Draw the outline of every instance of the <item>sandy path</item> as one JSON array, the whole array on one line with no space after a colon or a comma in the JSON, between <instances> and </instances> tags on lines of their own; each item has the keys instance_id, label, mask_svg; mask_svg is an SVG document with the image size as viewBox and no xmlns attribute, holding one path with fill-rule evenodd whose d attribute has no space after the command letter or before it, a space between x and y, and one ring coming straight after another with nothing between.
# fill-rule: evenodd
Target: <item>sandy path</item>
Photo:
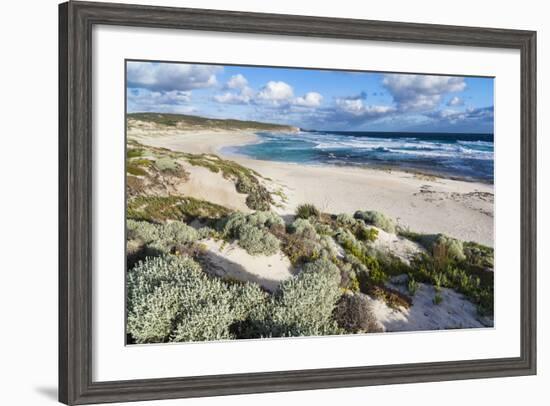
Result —
<instances>
[{"instance_id":1,"label":"sandy path","mask_svg":"<svg viewBox=\"0 0 550 406\"><path fill-rule=\"evenodd\" d=\"M435 287L420 283L416 293L413 298L413 305L408 309L403 308L395 309L390 308L384 301L370 298L370 302L376 318L381 324L386 332L433 330L467 328L480 328L492 326L492 320L482 320L478 315L476 307L462 295L451 289L442 288L440 293L442 299L441 303L435 305L433 301L436 294Z\"/></svg>"},{"instance_id":2,"label":"sandy path","mask_svg":"<svg viewBox=\"0 0 550 406\"><path fill-rule=\"evenodd\" d=\"M234 243L229 244L209 239L204 242L208 249L205 254L208 265L205 269L222 278L227 278L256 283L270 291L276 290L280 283L292 276L292 267L288 258L284 255L280 253L269 256L262 255L254 256L251 255Z\"/></svg>"},{"instance_id":3,"label":"sandy path","mask_svg":"<svg viewBox=\"0 0 550 406\"><path fill-rule=\"evenodd\" d=\"M380 211L394 218L400 224L418 232L429 233L444 233L463 240L470 240L493 246L493 185L440 178L418 176L410 173L377 169L328 166L318 166L254 160L237 156L224 156L252 169L282 185L289 201L284 208L277 210L282 214L293 213L296 206L302 203L313 203L322 210L333 213L352 213L359 209ZM192 153L214 153L223 156L219 149L227 145L240 145L256 141L257 137L253 133L233 131L203 131L199 132L179 132L173 135L137 134L128 133L144 144ZM215 201L215 193L208 192L208 200Z\"/></svg>"}]
</instances>

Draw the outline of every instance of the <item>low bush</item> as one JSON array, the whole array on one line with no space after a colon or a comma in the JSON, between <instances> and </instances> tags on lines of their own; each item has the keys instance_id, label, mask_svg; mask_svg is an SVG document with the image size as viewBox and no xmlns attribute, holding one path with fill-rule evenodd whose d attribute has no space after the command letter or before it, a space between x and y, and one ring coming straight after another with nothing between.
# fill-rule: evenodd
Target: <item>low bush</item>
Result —
<instances>
[{"instance_id":1,"label":"low bush","mask_svg":"<svg viewBox=\"0 0 550 406\"><path fill-rule=\"evenodd\" d=\"M355 211L354 217L357 219L363 220L365 223L373 225L387 232L391 233L395 233L396 229L394 221L388 217L381 213L376 211Z\"/></svg>"},{"instance_id":2,"label":"low bush","mask_svg":"<svg viewBox=\"0 0 550 406\"><path fill-rule=\"evenodd\" d=\"M238 230L238 244L250 254L253 255L267 255L265 256L273 255L279 251L280 244L278 239L274 235L263 229L258 228L248 224L243 224Z\"/></svg>"},{"instance_id":3,"label":"low bush","mask_svg":"<svg viewBox=\"0 0 550 406\"><path fill-rule=\"evenodd\" d=\"M419 287L419 285L417 281L411 276L409 276L407 284L408 292L410 296L414 296L416 293Z\"/></svg>"},{"instance_id":4,"label":"low bush","mask_svg":"<svg viewBox=\"0 0 550 406\"><path fill-rule=\"evenodd\" d=\"M134 176L146 176L149 174L146 170L130 161L126 163L126 173Z\"/></svg>"},{"instance_id":5,"label":"low bush","mask_svg":"<svg viewBox=\"0 0 550 406\"><path fill-rule=\"evenodd\" d=\"M313 225L306 219L298 218L288 227L291 233L299 235L304 238L315 240L319 238L315 229Z\"/></svg>"},{"instance_id":6,"label":"low bush","mask_svg":"<svg viewBox=\"0 0 550 406\"><path fill-rule=\"evenodd\" d=\"M442 267L448 264L452 260L461 261L466 259L463 250L463 246L461 241L447 236L443 234L439 234L435 240L432 246L432 254L435 261L438 266Z\"/></svg>"},{"instance_id":7,"label":"low bush","mask_svg":"<svg viewBox=\"0 0 550 406\"><path fill-rule=\"evenodd\" d=\"M365 225L361 224L356 227L355 228L355 236L361 241L368 242L372 242L376 241L377 238L379 233L377 229L373 227L366 227Z\"/></svg>"},{"instance_id":8,"label":"low bush","mask_svg":"<svg viewBox=\"0 0 550 406\"><path fill-rule=\"evenodd\" d=\"M281 233L284 234L284 221L275 213L263 211L260 211L249 214L245 214L238 212L234 213L218 222L218 228L225 239L237 239L240 246L252 255L272 255L279 251L280 245L279 239L270 230L282 228Z\"/></svg>"},{"instance_id":9,"label":"low bush","mask_svg":"<svg viewBox=\"0 0 550 406\"><path fill-rule=\"evenodd\" d=\"M473 265L478 266L485 268L494 268L494 249L474 242L463 242L463 252L465 256L468 263Z\"/></svg>"},{"instance_id":10,"label":"low bush","mask_svg":"<svg viewBox=\"0 0 550 406\"><path fill-rule=\"evenodd\" d=\"M350 333L366 333L381 332L382 329L377 320L371 305L365 295L360 293L358 294L343 294L335 307L334 316L339 327Z\"/></svg>"},{"instance_id":11,"label":"low bush","mask_svg":"<svg viewBox=\"0 0 550 406\"><path fill-rule=\"evenodd\" d=\"M153 222L162 222L168 220L179 220L187 222L197 219L206 222L211 222L229 214L230 210L222 206L206 201L190 197L168 196L137 196L128 200L127 207L127 218L137 220L143 220Z\"/></svg>"},{"instance_id":12,"label":"low bush","mask_svg":"<svg viewBox=\"0 0 550 406\"><path fill-rule=\"evenodd\" d=\"M129 148L128 150L127 148L126 154L127 158L132 158L141 157L144 153L145 152L143 149L137 148Z\"/></svg>"},{"instance_id":13,"label":"low bush","mask_svg":"<svg viewBox=\"0 0 550 406\"><path fill-rule=\"evenodd\" d=\"M274 296L273 307L267 320L268 332L273 336L325 335L330 334L337 334L342 333L332 316L336 303L340 296L339 286L340 280L340 274L338 268L329 261L322 259L306 264L299 275L284 282Z\"/></svg>"},{"instance_id":14,"label":"low bush","mask_svg":"<svg viewBox=\"0 0 550 406\"><path fill-rule=\"evenodd\" d=\"M202 272L198 264L187 257L163 256L155 258L148 258L127 273L127 306L128 316L127 323L128 331L136 343L155 343L173 341L196 341L234 338L231 332L231 327L234 323L247 318L252 309L263 305L267 300L267 296L256 284L230 285L217 278L211 278Z\"/></svg>"},{"instance_id":15,"label":"low bush","mask_svg":"<svg viewBox=\"0 0 550 406\"><path fill-rule=\"evenodd\" d=\"M196 241L199 237L199 233L193 228L182 222L176 221L164 224L157 225L142 221L127 220L127 235L129 240L139 240L144 244L151 248L160 252L170 253L175 247Z\"/></svg>"},{"instance_id":16,"label":"low bush","mask_svg":"<svg viewBox=\"0 0 550 406\"><path fill-rule=\"evenodd\" d=\"M167 156L157 159L154 164L161 172L173 172L177 171L179 166L175 159L174 159L170 157Z\"/></svg>"},{"instance_id":17,"label":"low bush","mask_svg":"<svg viewBox=\"0 0 550 406\"><path fill-rule=\"evenodd\" d=\"M356 224L356 220L350 215L346 213L343 213L336 216L336 220L337 224L341 226L348 227L352 226Z\"/></svg>"},{"instance_id":18,"label":"low bush","mask_svg":"<svg viewBox=\"0 0 550 406\"><path fill-rule=\"evenodd\" d=\"M400 307L409 308L412 306L412 299L406 295L397 290L389 288L385 286L381 285L375 285L370 287L367 293L372 296L384 301L387 305L391 307L396 309Z\"/></svg>"},{"instance_id":19,"label":"low bush","mask_svg":"<svg viewBox=\"0 0 550 406\"><path fill-rule=\"evenodd\" d=\"M244 214L240 212L236 212L225 218L221 219L218 223L218 228L222 233L225 236L229 238L238 238L240 228L245 225L253 226L259 228L270 228L276 226L284 226L284 222L280 216L272 212L266 211L258 211L250 214Z\"/></svg>"},{"instance_id":20,"label":"low bush","mask_svg":"<svg viewBox=\"0 0 550 406\"><path fill-rule=\"evenodd\" d=\"M312 204L302 204L298 206L297 207L295 213L297 218L308 219L311 217L316 217L316 218L320 216L320 211Z\"/></svg>"}]
</instances>

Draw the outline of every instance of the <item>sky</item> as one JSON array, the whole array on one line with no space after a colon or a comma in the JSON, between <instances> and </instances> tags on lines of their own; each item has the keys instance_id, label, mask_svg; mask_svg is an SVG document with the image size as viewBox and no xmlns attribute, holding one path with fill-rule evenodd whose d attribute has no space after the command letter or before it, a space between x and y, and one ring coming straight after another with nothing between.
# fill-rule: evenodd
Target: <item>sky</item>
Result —
<instances>
[{"instance_id":1,"label":"sky","mask_svg":"<svg viewBox=\"0 0 550 406\"><path fill-rule=\"evenodd\" d=\"M352 131L408 131L431 132L493 133L493 78L366 72L359 72L290 68L240 66L127 61L127 112L153 112L189 114L213 118L249 120L292 125L305 129Z\"/></svg>"}]
</instances>

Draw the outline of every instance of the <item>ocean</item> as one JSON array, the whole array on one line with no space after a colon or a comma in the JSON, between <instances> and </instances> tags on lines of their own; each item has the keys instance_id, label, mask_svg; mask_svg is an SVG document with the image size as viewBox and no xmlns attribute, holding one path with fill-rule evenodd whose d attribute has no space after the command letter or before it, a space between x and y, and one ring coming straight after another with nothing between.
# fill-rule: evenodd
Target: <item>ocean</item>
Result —
<instances>
[{"instance_id":1,"label":"ocean","mask_svg":"<svg viewBox=\"0 0 550 406\"><path fill-rule=\"evenodd\" d=\"M243 155L254 159L307 164L323 164L377 167L399 169L434 175L493 183L494 165L494 134L375 132L322 131L303 131L296 133L281 133L259 132L259 143L224 148L225 153Z\"/></svg>"}]
</instances>

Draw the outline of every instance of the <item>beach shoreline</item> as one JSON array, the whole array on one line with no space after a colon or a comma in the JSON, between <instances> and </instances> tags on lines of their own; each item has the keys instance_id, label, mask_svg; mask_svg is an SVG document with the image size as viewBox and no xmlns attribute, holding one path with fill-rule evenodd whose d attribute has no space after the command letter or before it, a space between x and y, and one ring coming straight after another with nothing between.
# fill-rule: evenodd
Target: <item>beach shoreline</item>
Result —
<instances>
[{"instance_id":1,"label":"beach shoreline","mask_svg":"<svg viewBox=\"0 0 550 406\"><path fill-rule=\"evenodd\" d=\"M481 243L490 246L494 245L493 219L494 185L477 181L456 180L429 174L416 173L395 169L326 165L311 165L254 159L224 152L224 148L260 142L254 130L200 130L164 132L130 130L127 136L143 144L194 154L214 154L234 161L257 172L263 177L281 188L287 197L285 206L276 210L282 215L291 214L300 203L313 203L323 211L334 213L353 213L357 210L377 210L394 218L398 224L415 232L430 233L444 233L459 239Z\"/></svg>"}]
</instances>

